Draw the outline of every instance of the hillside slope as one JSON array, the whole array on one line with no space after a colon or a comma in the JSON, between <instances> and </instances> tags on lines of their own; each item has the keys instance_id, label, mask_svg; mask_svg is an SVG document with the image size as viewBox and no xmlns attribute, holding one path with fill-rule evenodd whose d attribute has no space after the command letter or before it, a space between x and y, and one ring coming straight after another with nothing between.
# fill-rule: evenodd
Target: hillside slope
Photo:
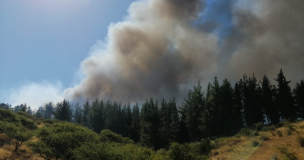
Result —
<instances>
[{"instance_id":1,"label":"hillside slope","mask_svg":"<svg viewBox=\"0 0 304 160\"><path fill-rule=\"evenodd\" d=\"M286 156L290 156L295 155L296 158L300 160L304 159L304 147L300 145L299 137L304 136L304 121L296 123L282 123L283 126L278 128L272 127L264 127L260 132L251 131L250 135L246 136L241 136L237 135L232 137L227 137L218 139L219 143L219 148L212 151L209 159L212 160L269 160L273 157L277 156L278 159L293 159Z\"/></svg>"}]
</instances>

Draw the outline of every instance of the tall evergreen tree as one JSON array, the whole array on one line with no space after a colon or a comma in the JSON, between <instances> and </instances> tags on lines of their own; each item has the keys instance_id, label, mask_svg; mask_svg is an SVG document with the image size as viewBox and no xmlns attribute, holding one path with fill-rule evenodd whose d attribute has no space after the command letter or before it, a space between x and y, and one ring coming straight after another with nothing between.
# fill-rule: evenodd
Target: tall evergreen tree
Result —
<instances>
[{"instance_id":1,"label":"tall evergreen tree","mask_svg":"<svg viewBox=\"0 0 304 160\"><path fill-rule=\"evenodd\" d=\"M198 141L202 138L206 136L206 124L204 124L203 114L204 110L204 101L203 96L202 87L198 81L198 86L195 86L193 90L194 91L190 90L188 94L188 98L185 101L182 108L181 109L184 114L185 118L185 122L188 132L190 141Z\"/></svg>"},{"instance_id":2,"label":"tall evergreen tree","mask_svg":"<svg viewBox=\"0 0 304 160\"><path fill-rule=\"evenodd\" d=\"M54 115L56 119L63 121L71 121L72 117L71 105L68 101L64 99L61 103L58 103L54 111L53 110L53 115Z\"/></svg>"},{"instance_id":3,"label":"tall evergreen tree","mask_svg":"<svg viewBox=\"0 0 304 160\"><path fill-rule=\"evenodd\" d=\"M207 108L204 116L207 126L211 131L213 135L217 135L221 134L222 126L221 127L222 123L221 124L222 119L220 111L219 95L220 89L219 83L217 79L217 77L215 77L213 82L211 85L210 83L208 84L206 102L206 108Z\"/></svg>"},{"instance_id":4,"label":"tall evergreen tree","mask_svg":"<svg viewBox=\"0 0 304 160\"><path fill-rule=\"evenodd\" d=\"M230 133L236 129L235 123L236 124L237 123L234 116L235 116L233 112L234 112L234 92L232 87L230 83L227 79L225 79L219 89L219 112L221 120L219 126L222 130L221 133L222 135L226 133Z\"/></svg>"},{"instance_id":5,"label":"tall evergreen tree","mask_svg":"<svg viewBox=\"0 0 304 160\"><path fill-rule=\"evenodd\" d=\"M179 119L175 101L175 99L172 100L168 103L163 99L161 103L160 111L159 113L161 125L160 126L160 133L162 141L162 146L165 147L169 146L170 143L178 141L177 140L179 129Z\"/></svg>"},{"instance_id":6,"label":"tall evergreen tree","mask_svg":"<svg viewBox=\"0 0 304 160\"><path fill-rule=\"evenodd\" d=\"M177 108L175 100L175 98L172 99L174 100L172 100L168 103L168 107L169 107L171 112L170 115L171 122L170 125L170 134L171 132L170 139L170 143L172 142L176 142L178 141L179 127L180 121Z\"/></svg>"},{"instance_id":7,"label":"tall evergreen tree","mask_svg":"<svg viewBox=\"0 0 304 160\"><path fill-rule=\"evenodd\" d=\"M91 105L91 109L90 109L88 117L89 117L89 123L94 132L99 133L100 133L101 130L104 129L104 116L103 112L104 108L104 102L102 101L99 102L97 98Z\"/></svg>"},{"instance_id":8,"label":"tall evergreen tree","mask_svg":"<svg viewBox=\"0 0 304 160\"><path fill-rule=\"evenodd\" d=\"M127 103L125 109L124 107L125 117L126 132L125 130L126 134L126 136L129 137L131 136L131 131L132 117L132 113L130 105L130 103Z\"/></svg>"},{"instance_id":9,"label":"tall evergreen tree","mask_svg":"<svg viewBox=\"0 0 304 160\"><path fill-rule=\"evenodd\" d=\"M88 98L85 103L84 105L83 103L83 113L82 118L83 116L83 122L82 122L84 126L89 127L90 126L89 123L89 113L91 106L88 100Z\"/></svg>"},{"instance_id":10,"label":"tall evergreen tree","mask_svg":"<svg viewBox=\"0 0 304 160\"><path fill-rule=\"evenodd\" d=\"M302 118L303 120L304 118L304 81L302 80L301 79L300 83L297 83L295 89L293 90L295 101L297 111L298 115L298 117Z\"/></svg>"},{"instance_id":11,"label":"tall evergreen tree","mask_svg":"<svg viewBox=\"0 0 304 160\"><path fill-rule=\"evenodd\" d=\"M155 104L152 98L151 98L149 102L147 100L142 107L141 114L141 126L142 126L141 130L141 134L140 141L145 145L151 147L155 149L159 149L161 144L159 134L159 129L160 123L158 107L158 103L156 100Z\"/></svg>"},{"instance_id":12,"label":"tall evergreen tree","mask_svg":"<svg viewBox=\"0 0 304 160\"><path fill-rule=\"evenodd\" d=\"M264 115L261 107L260 106L261 89L257 83L257 81L254 75L252 77L248 78L247 77L245 74L242 81L241 80L242 88L242 94L244 106L244 113L245 121L247 126L253 126L253 124L260 122L264 122Z\"/></svg>"},{"instance_id":13,"label":"tall evergreen tree","mask_svg":"<svg viewBox=\"0 0 304 160\"><path fill-rule=\"evenodd\" d=\"M275 104L275 97L276 91L275 86L271 85L271 83L267 76L265 75L261 83L262 94L261 97L261 106L266 116L267 122L272 124L276 124L278 123L280 118L279 114L279 110L277 106Z\"/></svg>"},{"instance_id":14,"label":"tall evergreen tree","mask_svg":"<svg viewBox=\"0 0 304 160\"><path fill-rule=\"evenodd\" d=\"M234 123L236 128L234 129L241 129L244 125L243 113L242 96L241 91L242 93L241 89L241 85L238 83L236 83L234 89L234 108L233 106Z\"/></svg>"},{"instance_id":15,"label":"tall evergreen tree","mask_svg":"<svg viewBox=\"0 0 304 160\"><path fill-rule=\"evenodd\" d=\"M75 123L82 124L83 120L83 110L79 104L78 102L75 107L74 120Z\"/></svg>"},{"instance_id":16,"label":"tall evergreen tree","mask_svg":"<svg viewBox=\"0 0 304 160\"><path fill-rule=\"evenodd\" d=\"M286 119L295 120L296 118L296 109L294 105L294 101L289 83L292 81L287 81L283 73L282 69L281 68L280 72L275 80L278 84L277 86L276 105L279 107L281 115L281 118Z\"/></svg>"},{"instance_id":17,"label":"tall evergreen tree","mask_svg":"<svg viewBox=\"0 0 304 160\"><path fill-rule=\"evenodd\" d=\"M136 142L138 142L140 139L140 128L141 130L140 121L140 114L138 104L137 104L133 106L131 120L132 118L131 125L131 129L130 138Z\"/></svg>"},{"instance_id":18,"label":"tall evergreen tree","mask_svg":"<svg viewBox=\"0 0 304 160\"><path fill-rule=\"evenodd\" d=\"M52 113L54 109L54 106L52 102L48 103L43 106L44 108L44 117L43 115L44 119L51 119L52 117Z\"/></svg>"}]
</instances>

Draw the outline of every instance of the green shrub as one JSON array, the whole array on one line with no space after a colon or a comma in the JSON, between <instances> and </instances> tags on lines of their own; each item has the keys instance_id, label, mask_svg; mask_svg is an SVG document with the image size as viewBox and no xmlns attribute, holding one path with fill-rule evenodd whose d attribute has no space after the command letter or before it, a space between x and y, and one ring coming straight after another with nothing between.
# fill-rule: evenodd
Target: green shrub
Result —
<instances>
[{"instance_id":1,"label":"green shrub","mask_svg":"<svg viewBox=\"0 0 304 160\"><path fill-rule=\"evenodd\" d=\"M272 154L271 158L269 159L272 160L279 160L278 155L276 154Z\"/></svg>"},{"instance_id":2,"label":"green shrub","mask_svg":"<svg viewBox=\"0 0 304 160\"><path fill-rule=\"evenodd\" d=\"M263 126L264 128L264 124L265 123L259 122L254 125L256 130L258 131L262 130Z\"/></svg>"},{"instance_id":3,"label":"green shrub","mask_svg":"<svg viewBox=\"0 0 304 160\"><path fill-rule=\"evenodd\" d=\"M201 147L202 143L196 143L184 144L172 143L170 147L169 154L170 159L175 160L186 160L184 159L191 160L206 160L208 159L207 155L210 153L206 153L206 149L204 152Z\"/></svg>"},{"instance_id":4,"label":"green shrub","mask_svg":"<svg viewBox=\"0 0 304 160\"><path fill-rule=\"evenodd\" d=\"M122 137L122 136L111 131L107 129L105 129L101 131L100 136L100 141L103 142L110 142L125 143L134 143L131 139L124 137Z\"/></svg>"},{"instance_id":5,"label":"green shrub","mask_svg":"<svg viewBox=\"0 0 304 160\"><path fill-rule=\"evenodd\" d=\"M94 160L92 159L101 160L123 160L124 158L122 155L116 152L111 148L114 147L106 143L86 143L76 148L72 151L72 159L87 160ZM119 148L115 146L117 151ZM128 159L128 157L125 157L125 159Z\"/></svg>"},{"instance_id":6,"label":"green shrub","mask_svg":"<svg viewBox=\"0 0 304 160\"><path fill-rule=\"evenodd\" d=\"M239 131L238 135L241 136L250 136L250 130L247 128L243 128Z\"/></svg>"},{"instance_id":7,"label":"green shrub","mask_svg":"<svg viewBox=\"0 0 304 160\"><path fill-rule=\"evenodd\" d=\"M33 130L38 128L37 124L33 121L21 115L18 115L18 119L19 118L22 125L27 128Z\"/></svg>"},{"instance_id":8,"label":"green shrub","mask_svg":"<svg viewBox=\"0 0 304 160\"><path fill-rule=\"evenodd\" d=\"M297 138L299 144L300 144L301 147L304 147L304 137L300 136Z\"/></svg>"},{"instance_id":9,"label":"green shrub","mask_svg":"<svg viewBox=\"0 0 304 160\"><path fill-rule=\"evenodd\" d=\"M250 135L251 137L255 137L259 135L258 131L252 131Z\"/></svg>"},{"instance_id":10,"label":"green shrub","mask_svg":"<svg viewBox=\"0 0 304 160\"><path fill-rule=\"evenodd\" d=\"M290 160L298 160L296 153L290 151L285 147L277 147L278 150Z\"/></svg>"},{"instance_id":11,"label":"green shrub","mask_svg":"<svg viewBox=\"0 0 304 160\"><path fill-rule=\"evenodd\" d=\"M259 146L260 143L258 141L254 141L253 140L252 145L255 147Z\"/></svg>"},{"instance_id":12,"label":"green shrub","mask_svg":"<svg viewBox=\"0 0 304 160\"><path fill-rule=\"evenodd\" d=\"M269 140L269 137L267 135L263 134L262 134L260 138L263 142L264 141Z\"/></svg>"},{"instance_id":13,"label":"green shrub","mask_svg":"<svg viewBox=\"0 0 304 160\"><path fill-rule=\"evenodd\" d=\"M33 135L33 132L29 130L23 126L17 123L7 122L1 122L0 120L0 127L1 132L5 133L5 134L9 139L9 144L12 144L14 147L14 151L17 151L25 141L29 140Z\"/></svg>"},{"instance_id":14,"label":"green shrub","mask_svg":"<svg viewBox=\"0 0 304 160\"><path fill-rule=\"evenodd\" d=\"M261 131L265 131L263 132L270 131L275 131L275 127L273 126L264 126Z\"/></svg>"},{"instance_id":15,"label":"green shrub","mask_svg":"<svg viewBox=\"0 0 304 160\"><path fill-rule=\"evenodd\" d=\"M292 133L292 131L291 130L287 130L286 132L288 136L289 134L289 137Z\"/></svg>"},{"instance_id":16,"label":"green shrub","mask_svg":"<svg viewBox=\"0 0 304 160\"><path fill-rule=\"evenodd\" d=\"M82 146L83 144L88 143L94 144L99 142L98 135L94 132L84 127L70 123L53 123L55 124L43 126L38 132L37 137L40 141L35 142L29 144L29 145L33 152L42 155L47 155L49 159L71 159L73 156L73 150L77 148Z\"/></svg>"},{"instance_id":17,"label":"green shrub","mask_svg":"<svg viewBox=\"0 0 304 160\"><path fill-rule=\"evenodd\" d=\"M279 137L283 137L283 133L279 130L276 132Z\"/></svg>"}]
</instances>

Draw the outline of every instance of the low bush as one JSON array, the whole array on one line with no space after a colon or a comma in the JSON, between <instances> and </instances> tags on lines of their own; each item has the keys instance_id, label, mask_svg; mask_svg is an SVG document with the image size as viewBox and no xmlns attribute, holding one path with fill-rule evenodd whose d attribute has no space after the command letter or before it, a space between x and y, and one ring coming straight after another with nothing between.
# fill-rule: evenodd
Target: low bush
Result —
<instances>
[{"instance_id":1,"label":"low bush","mask_svg":"<svg viewBox=\"0 0 304 160\"><path fill-rule=\"evenodd\" d=\"M279 130L276 132L279 137L283 137L283 133Z\"/></svg>"},{"instance_id":2,"label":"low bush","mask_svg":"<svg viewBox=\"0 0 304 160\"><path fill-rule=\"evenodd\" d=\"M299 144L300 144L301 147L304 147L304 137L300 136L297 138Z\"/></svg>"},{"instance_id":3,"label":"low bush","mask_svg":"<svg viewBox=\"0 0 304 160\"><path fill-rule=\"evenodd\" d=\"M258 131L252 131L250 135L251 137L255 137L259 135Z\"/></svg>"},{"instance_id":4,"label":"low bush","mask_svg":"<svg viewBox=\"0 0 304 160\"><path fill-rule=\"evenodd\" d=\"M256 130L258 131L262 130L263 126L264 128L264 123L260 122L258 123L257 123L254 125Z\"/></svg>"},{"instance_id":5,"label":"low bush","mask_svg":"<svg viewBox=\"0 0 304 160\"><path fill-rule=\"evenodd\" d=\"M285 147L277 147L278 150L290 160L298 160L296 153L290 151Z\"/></svg>"},{"instance_id":6,"label":"low bush","mask_svg":"<svg viewBox=\"0 0 304 160\"><path fill-rule=\"evenodd\" d=\"M275 131L276 128L273 126L264 126L261 131L265 131L263 132L270 131Z\"/></svg>"},{"instance_id":7,"label":"low bush","mask_svg":"<svg viewBox=\"0 0 304 160\"><path fill-rule=\"evenodd\" d=\"M101 131L100 136L100 141L103 142L110 142L125 143L134 143L131 139L124 137L122 137L122 136L111 131L107 129L105 129Z\"/></svg>"},{"instance_id":8,"label":"low bush","mask_svg":"<svg viewBox=\"0 0 304 160\"><path fill-rule=\"evenodd\" d=\"M238 135L241 136L250 136L250 130L247 128L243 128L239 131Z\"/></svg>"},{"instance_id":9,"label":"low bush","mask_svg":"<svg viewBox=\"0 0 304 160\"><path fill-rule=\"evenodd\" d=\"M259 146L260 143L258 141L254 141L253 140L252 145L255 147Z\"/></svg>"},{"instance_id":10,"label":"low bush","mask_svg":"<svg viewBox=\"0 0 304 160\"><path fill-rule=\"evenodd\" d=\"M263 134L262 134L260 138L260 140L265 141L269 140L269 137L267 135Z\"/></svg>"},{"instance_id":11,"label":"low bush","mask_svg":"<svg viewBox=\"0 0 304 160\"><path fill-rule=\"evenodd\" d=\"M276 154L272 154L271 158L269 159L272 160L279 160L278 155Z\"/></svg>"}]
</instances>

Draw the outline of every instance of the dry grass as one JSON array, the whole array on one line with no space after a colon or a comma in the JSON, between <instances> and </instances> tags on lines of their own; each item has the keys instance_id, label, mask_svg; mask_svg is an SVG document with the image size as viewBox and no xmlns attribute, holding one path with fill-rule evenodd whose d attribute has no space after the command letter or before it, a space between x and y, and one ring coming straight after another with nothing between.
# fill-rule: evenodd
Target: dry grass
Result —
<instances>
[{"instance_id":1,"label":"dry grass","mask_svg":"<svg viewBox=\"0 0 304 160\"><path fill-rule=\"evenodd\" d=\"M297 139L299 136L304 135L304 122L297 123L293 123L294 129L290 135L287 134L290 127L282 127L277 129L283 133L283 137L276 136L276 131L274 132L269 131L265 132L260 132L260 135L267 135L270 139L266 141L261 141L259 136L250 138L248 137L243 137L239 138L235 137L224 138L224 140L219 143L219 148L212 151L211 155L210 160L269 160L273 154L277 154L280 159L284 157L276 147L283 147L283 146L287 147L289 151L295 152L299 160L304 160L304 148L299 146L300 145ZM251 142L256 141L260 142L260 146L254 148Z\"/></svg>"}]
</instances>

